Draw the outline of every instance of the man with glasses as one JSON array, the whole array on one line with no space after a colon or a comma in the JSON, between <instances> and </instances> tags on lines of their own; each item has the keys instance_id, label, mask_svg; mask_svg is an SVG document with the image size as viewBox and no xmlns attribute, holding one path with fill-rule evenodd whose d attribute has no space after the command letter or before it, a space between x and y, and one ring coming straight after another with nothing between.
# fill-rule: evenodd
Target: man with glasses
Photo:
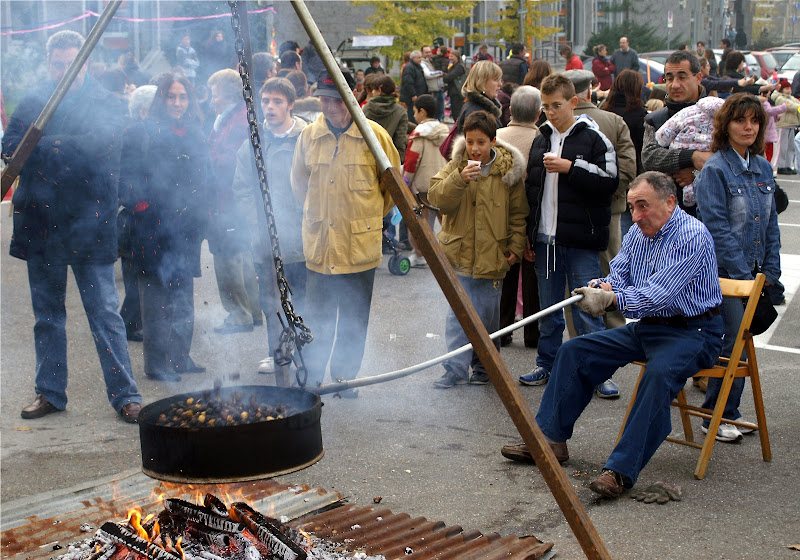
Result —
<instances>
[{"instance_id":1,"label":"man with glasses","mask_svg":"<svg viewBox=\"0 0 800 560\"><path fill-rule=\"evenodd\" d=\"M566 288L575 289L600 276L600 252L608 247L611 199L618 186L617 158L613 145L600 131L595 122L585 115L575 116L574 111L578 103L573 82L562 73L545 77L541 85L542 107L549 119L541 127L530 151L526 182L526 193L531 211L527 221L528 246L525 257L535 262L541 310L550 307L564 298ZM562 343L565 324L563 313L553 313L538 320L540 333L535 370L518 378L522 385L544 385L549 380L556 354ZM604 321L574 307L572 313L577 334L583 335L605 329Z\"/></svg>"}]
</instances>

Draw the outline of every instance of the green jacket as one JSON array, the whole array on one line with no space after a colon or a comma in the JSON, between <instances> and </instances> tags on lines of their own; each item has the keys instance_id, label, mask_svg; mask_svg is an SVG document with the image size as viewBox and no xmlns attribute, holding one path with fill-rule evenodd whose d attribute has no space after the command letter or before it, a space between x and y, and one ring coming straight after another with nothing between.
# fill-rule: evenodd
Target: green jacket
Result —
<instances>
[{"instance_id":1,"label":"green jacket","mask_svg":"<svg viewBox=\"0 0 800 560\"><path fill-rule=\"evenodd\" d=\"M451 264L459 275L475 278L502 279L510 267L506 259L512 252L521 260L526 243L525 230L529 208L524 187L525 161L521 153L515 148L498 140L494 148L496 156L489 175L466 184L459 174L467 164L467 157L464 138L460 137L454 143L452 160L431 179L431 185L428 195L431 204L440 208L443 215L442 229L438 236L443 251Z\"/></svg>"}]
</instances>

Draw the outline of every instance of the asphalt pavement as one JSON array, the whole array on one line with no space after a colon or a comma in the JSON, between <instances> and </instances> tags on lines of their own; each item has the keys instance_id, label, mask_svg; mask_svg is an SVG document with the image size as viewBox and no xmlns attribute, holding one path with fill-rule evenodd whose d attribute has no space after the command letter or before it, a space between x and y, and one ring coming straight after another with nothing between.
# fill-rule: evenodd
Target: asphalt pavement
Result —
<instances>
[{"instance_id":1,"label":"asphalt pavement","mask_svg":"<svg viewBox=\"0 0 800 560\"><path fill-rule=\"evenodd\" d=\"M697 451L665 442L641 474L639 486L662 480L683 486L684 500L663 505L645 504L623 497L616 501L600 500L587 488L612 449L638 370L630 365L614 374L624 397L615 401L593 400L578 423L569 444L571 460L563 467L612 556L619 559L682 559L692 556L729 559L800 558L800 553L786 547L800 543L800 415L796 413L800 390L797 374L800 367L800 302L796 296L800 279L800 179L778 177L793 202L780 217L786 302L775 325L756 342L773 456L771 463L762 462L757 436L747 436L740 444L716 444L704 481L693 479ZM583 558L580 548L537 468L509 462L499 454L500 447L519 438L492 385L436 390L432 383L443 371L436 367L396 381L362 388L358 399L347 400L325 395L322 422L325 457L309 468L279 478L285 483L305 483L344 493L353 502L366 506L379 496L383 507L487 532L533 534L545 541L553 541L559 558ZM67 301L68 358L70 373L68 410L33 421L21 420L19 411L34 399L33 323L25 264L7 255L12 223L6 202L1 206L0 367L1 502L16 500L59 489L92 483L140 467L138 427L123 423L107 402L96 350L71 276ZM390 275L385 262L377 272L365 360L359 376L378 375L444 354L444 323L446 303L429 269L413 269L404 277ZM210 256L204 246L203 277L195 283L197 319L192 357L209 370L205 375L185 375L180 383L154 382L143 377L141 343L130 343L134 374L145 403L210 386L217 379L230 384L274 384L273 377L256 373L257 364L267 353L265 327L243 334L217 335L212 330L224 317L216 288ZM513 377L532 370L536 351L524 348L519 331L512 345L500 351ZM535 412L543 387L521 389ZM754 417L751 394L746 390L742 410L746 417ZM689 401L699 404L703 395L688 387ZM681 426L674 412L673 428ZM695 422L697 439L703 437Z\"/></svg>"}]
</instances>

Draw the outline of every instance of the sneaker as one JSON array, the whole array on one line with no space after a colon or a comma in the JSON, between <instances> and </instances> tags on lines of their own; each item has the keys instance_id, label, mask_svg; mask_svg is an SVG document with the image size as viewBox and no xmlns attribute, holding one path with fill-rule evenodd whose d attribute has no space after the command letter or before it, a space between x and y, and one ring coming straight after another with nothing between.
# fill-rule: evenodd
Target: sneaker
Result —
<instances>
[{"instance_id":1,"label":"sneaker","mask_svg":"<svg viewBox=\"0 0 800 560\"><path fill-rule=\"evenodd\" d=\"M469 384L476 385L487 385L490 380L488 373L484 372L473 372L469 379Z\"/></svg>"},{"instance_id":2,"label":"sneaker","mask_svg":"<svg viewBox=\"0 0 800 560\"><path fill-rule=\"evenodd\" d=\"M437 388L446 389L469 383L466 376L462 376L451 370L446 370L446 373L433 384Z\"/></svg>"},{"instance_id":3,"label":"sneaker","mask_svg":"<svg viewBox=\"0 0 800 560\"><path fill-rule=\"evenodd\" d=\"M736 429L743 435L748 435L756 432L758 430L755 428L739 426L736 426ZM749 422L743 417L741 417L737 420L743 422Z\"/></svg>"},{"instance_id":4,"label":"sneaker","mask_svg":"<svg viewBox=\"0 0 800 560\"><path fill-rule=\"evenodd\" d=\"M423 256L415 254L417 253L413 253L409 258L410 266L413 267L423 267L427 266L426 260Z\"/></svg>"},{"instance_id":5,"label":"sneaker","mask_svg":"<svg viewBox=\"0 0 800 560\"><path fill-rule=\"evenodd\" d=\"M262 374L269 374L275 372L275 363L273 357L267 357L260 362L257 371Z\"/></svg>"},{"instance_id":6,"label":"sneaker","mask_svg":"<svg viewBox=\"0 0 800 560\"><path fill-rule=\"evenodd\" d=\"M539 365L531 372L519 377L519 383L523 385L532 386L536 386L546 384L548 381L551 373Z\"/></svg>"},{"instance_id":7,"label":"sneaker","mask_svg":"<svg viewBox=\"0 0 800 560\"><path fill-rule=\"evenodd\" d=\"M595 393L599 398L610 399L614 399L619 398L620 394L618 386L610 379L595 387Z\"/></svg>"},{"instance_id":8,"label":"sneaker","mask_svg":"<svg viewBox=\"0 0 800 560\"><path fill-rule=\"evenodd\" d=\"M725 423L721 423L717 432L716 440L723 442L734 442L742 439L742 434L736 426ZM704 434L708 434L708 427L701 424L701 429Z\"/></svg>"},{"instance_id":9,"label":"sneaker","mask_svg":"<svg viewBox=\"0 0 800 560\"><path fill-rule=\"evenodd\" d=\"M597 493L606 498L615 499L619 497L625 490L621 475L610 469L603 469L602 474L591 482L589 487L593 492Z\"/></svg>"}]
</instances>

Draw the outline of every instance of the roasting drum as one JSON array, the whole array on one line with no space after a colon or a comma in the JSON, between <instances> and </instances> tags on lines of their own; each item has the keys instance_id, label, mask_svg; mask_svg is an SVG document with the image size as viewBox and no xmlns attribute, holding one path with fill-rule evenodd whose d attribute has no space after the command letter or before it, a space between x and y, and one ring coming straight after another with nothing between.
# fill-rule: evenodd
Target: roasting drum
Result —
<instances>
[{"instance_id":1,"label":"roasting drum","mask_svg":"<svg viewBox=\"0 0 800 560\"><path fill-rule=\"evenodd\" d=\"M253 393L259 403L274 406L281 404L297 412L282 419L233 426L180 428L160 425L156 422L172 403L184 401L188 398L202 398L201 392L177 395L151 403L142 409L139 416L139 426L142 457L142 471L153 478L174 482L214 483L242 481L265 478L284 474L305 468L320 460L324 454L320 423L322 402L320 396L300 389L265 386L240 386L221 389L221 399L230 401L234 392L242 394L247 401Z\"/></svg>"}]
</instances>

